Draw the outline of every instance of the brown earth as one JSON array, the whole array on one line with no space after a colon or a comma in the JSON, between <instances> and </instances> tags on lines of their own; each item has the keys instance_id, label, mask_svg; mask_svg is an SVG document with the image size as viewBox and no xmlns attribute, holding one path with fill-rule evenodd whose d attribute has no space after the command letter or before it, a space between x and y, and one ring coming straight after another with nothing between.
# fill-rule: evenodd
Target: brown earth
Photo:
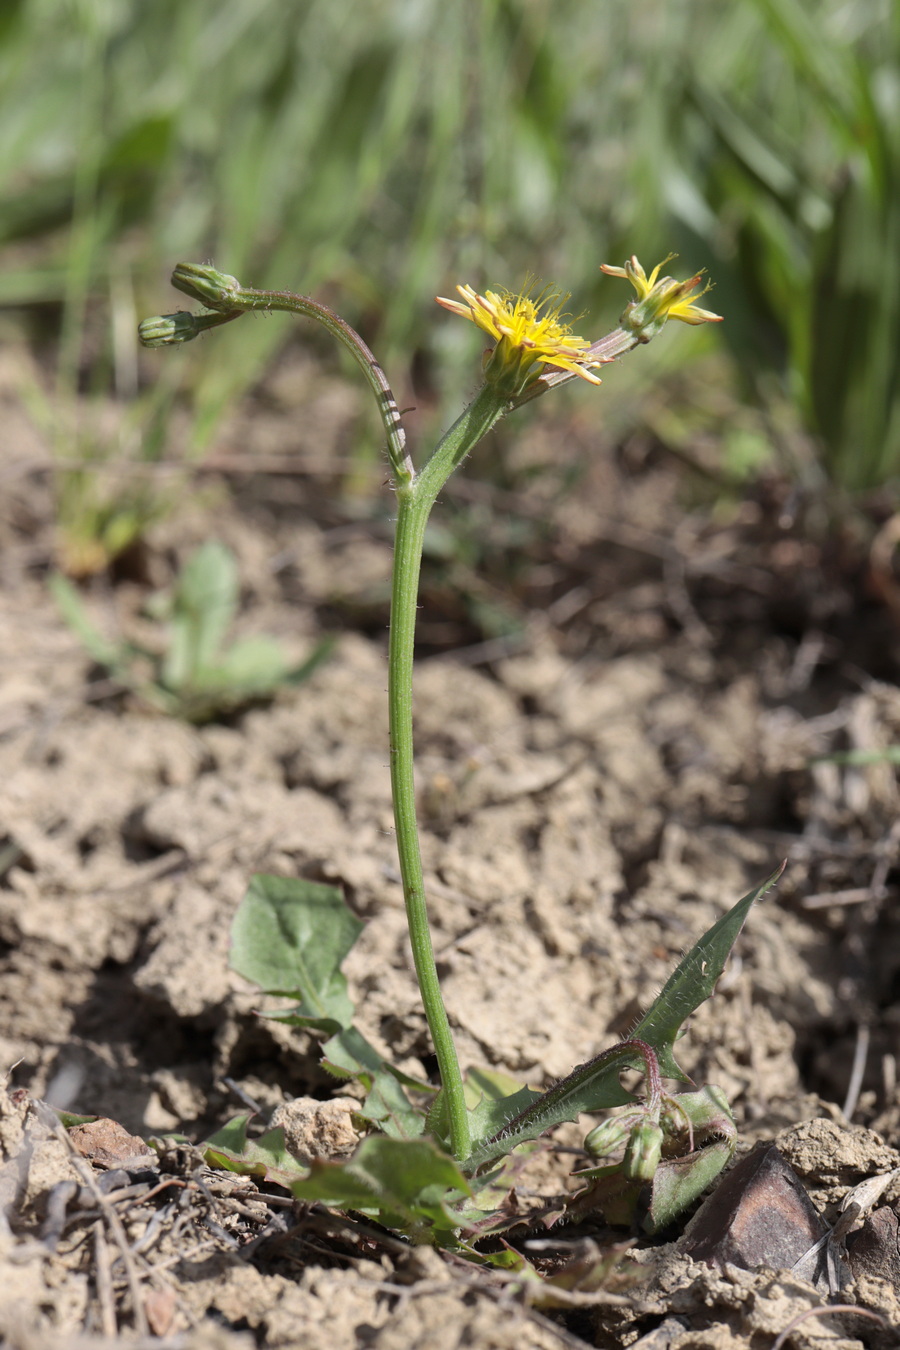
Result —
<instances>
[{"instance_id":1,"label":"brown earth","mask_svg":"<svg viewBox=\"0 0 900 1350\"><path fill-rule=\"evenodd\" d=\"M190 505L155 529L140 578L94 582L85 603L106 632L140 631L147 578L164 583L197 542L215 535L237 552L244 587L239 632L274 634L299 659L325 631L338 634L333 654L307 684L220 723L195 728L153 713L110 685L63 623L44 585L55 547L46 450L16 402L12 375L0 384L9 441L0 524L0 1062L9 1090L0 1109L0 1335L14 1348L164 1343L192 1350L534 1346L759 1347L827 1296L789 1271L715 1271L680 1254L678 1242L634 1248L606 1287L548 1303L518 1281L353 1230L348 1221L313 1212L291 1229L285 1196L204 1168L187 1145L141 1159L141 1141L175 1131L199 1142L252 1099L265 1119L291 1099L334 1096L309 1036L254 1018L260 997L228 968L229 922L253 871L338 883L366 929L345 965L364 1034L417 1075L434 1070L408 954L392 831L386 748L385 596L390 562L389 503L372 494L354 506L333 467L351 444L359 403L332 381L316 405L316 435L297 436L293 368L289 359L225 433ZM462 1058L540 1087L625 1033L687 947L731 904L787 857L784 881L753 913L715 997L694 1016L679 1058L696 1081L721 1084L735 1108L744 1153L754 1141L776 1139L829 1221L852 1185L897 1166L900 1131L896 1062L900 998L897 773L887 758L850 766L817 757L848 750L878 751L900 740L897 627L872 588L853 530L814 530L802 511L790 518L775 482L749 500L703 505L693 481L648 442L612 447L576 415L543 410L538 418L448 489L436 521L457 532L456 562L437 538L426 570L416 701L423 848L441 977ZM805 1320L788 1343L852 1347L894 1343L874 1322L846 1314ZM132 1138L87 1161L41 1103L116 1120ZM546 1147L519 1189L519 1204L565 1191L572 1155ZM900 1293L888 1275L862 1273L842 1288L840 1298L896 1320ZM586 1244L629 1237L578 1232L560 1247L589 1263ZM273 471L299 449L320 459L294 472ZM327 1119L331 1149L344 1145L339 1102ZM140 1168L162 1170L162 1191L149 1190ZM258 450L268 472L244 472ZM877 1207L898 1202L896 1182Z\"/></svg>"}]
</instances>

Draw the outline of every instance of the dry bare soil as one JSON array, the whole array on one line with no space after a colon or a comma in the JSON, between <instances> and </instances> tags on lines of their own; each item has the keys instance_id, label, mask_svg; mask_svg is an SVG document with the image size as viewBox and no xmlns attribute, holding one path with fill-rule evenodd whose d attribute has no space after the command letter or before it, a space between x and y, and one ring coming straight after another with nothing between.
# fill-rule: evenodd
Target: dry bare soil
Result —
<instances>
[{"instance_id":1,"label":"dry bare soil","mask_svg":"<svg viewBox=\"0 0 900 1350\"><path fill-rule=\"evenodd\" d=\"M89 586L84 601L106 632L150 631L139 607L199 541L217 536L238 553L244 591L239 631L275 634L300 659L325 631L338 635L331 657L304 687L199 729L156 714L109 685L62 622L44 584L55 546L46 450L18 407L12 378L0 390L8 439L0 537L0 1078L0 1336L16 1349L163 1343L183 1350L641 1346L648 1350L768 1346L798 1313L836 1301L878 1311L882 1323L851 1313L806 1319L789 1345L890 1346L898 1332L896 1180L878 1201L896 1246L851 1269L839 1253L840 1295L784 1269L709 1266L684 1256L680 1225L660 1243L637 1242L599 1291L577 1281L553 1303L520 1281L399 1243L348 1218L292 1209L284 1192L210 1170L187 1144L152 1151L145 1142L176 1133L197 1144L252 1100L264 1122L293 1099L347 1095L321 1072L311 1037L256 1018L259 996L228 968L229 921L254 871L334 882L367 927L345 967L366 1036L416 1074L434 1071L409 959L392 832L386 749L385 636L390 504L353 506L338 468L356 430L356 397L289 357L216 446L221 471L191 480L190 504L157 528L139 569ZM475 464L439 508L470 551L434 548L426 573L416 699L423 848L441 977L463 1060L542 1086L626 1033L684 950L730 905L787 857L785 879L753 913L714 999L694 1017L680 1057L696 1081L721 1084L737 1112L742 1156L758 1141L776 1141L829 1222L853 1185L900 1165L900 1106L896 1070L900 993L897 776L888 758L850 765L828 759L835 751L877 751L900 740L897 625L853 532L811 531L774 484L712 512L668 459L639 438L614 448L574 415L548 414L503 446L503 472ZM556 1272L630 1238L596 1223L526 1234L532 1257ZM567 1190L582 1130L542 1145L517 1190L522 1214ZM127 1134L72 1140L42 1104L115 1120ZM319 1151L344 1147L339 1110L316 1114Z\"/></svg>"}]
</instances>

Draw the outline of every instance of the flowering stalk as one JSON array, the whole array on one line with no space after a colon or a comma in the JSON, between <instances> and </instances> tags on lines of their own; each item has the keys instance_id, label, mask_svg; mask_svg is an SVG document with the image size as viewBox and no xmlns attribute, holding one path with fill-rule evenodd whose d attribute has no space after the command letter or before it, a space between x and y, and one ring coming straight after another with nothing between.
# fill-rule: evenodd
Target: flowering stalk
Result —
<instances>
[{"instance_id":1,"label":"flowering stalk","mask_svg":"<svg viewBox=\"0 0 900 1350\"><path fill-rule=\"evenodd\" d=\"M657 281L658 267L648 281L635 258L623 269L607 269L632 280L644 305L631 303L620 328L594 345L572 333L561 310L567 298L546 289L538 295L488 291L483 297L467 286L458 288L462 301L438 299L445 308L474 322L495 342L483 359L484 385L417 472L409 455L399 410L383 371L366 344L348 324L324 305L287 291L260 291L242 287L235 278L203 265L179 264L171 278L174 286L213 312L196 315L181 313L145 320L138 329L146 346L168 346L187 341L250 310L283 310L317 320L352 354L376 398L385 431L397 500L388 662L391 782L398 853L415 971L439 1067L451 1152L459 1162L470 1157L470 1130L459 1063L439 983L428 921L415 804L412 701L415 630L424 532L434 502L452 472L504 414L574 377L599 385L596 369L655 335L669 316L698 323L718 316L691 317L685 298L698 282Z\"/></svg>"},{"instance_id":2,"label":"flowering stalk","mask_svg":"<svg viewBox=\"0 0 900 1350\"><path fill-rule=\"evenodd\" d=\"M314 319L323 325L349 352L360 368L375 397L387 437L388 453L395 478L398 482L413 478L413 465L406 449L406 439L399 411L384 372L365 342L353 328L326 306L292 292L262 291L241 287L235 278L204 265L178 264L171 277L172 286L213 310L213 314L190 315L184 312L143 320L138 329L141 342L148 347L167 346L191 340L206 329L230 322L249 311L285 311Z\"/></svg>"}]
</instances>

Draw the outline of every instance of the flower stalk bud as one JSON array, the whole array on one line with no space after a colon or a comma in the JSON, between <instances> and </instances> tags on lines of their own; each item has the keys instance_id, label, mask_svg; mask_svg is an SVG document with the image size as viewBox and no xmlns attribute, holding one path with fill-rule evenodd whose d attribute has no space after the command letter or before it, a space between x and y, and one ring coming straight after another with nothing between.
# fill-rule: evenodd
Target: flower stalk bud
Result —
<instances>
[{"instance_id":1,"label":"flower stalk bud","mask_svg":"<svg viewBox=\"0 0 900 1350\"><path fill-rule=\"evenodd\" d=\"M633 1129L641 1118L636 1113L608 1118L592 1129L584 1139L584 1147L593 1157L604 1158L618 1152L626 1143Z\"/></svg>"},{"instance_id":2,"label":"flower stalk bud","mask_svg":"<svg viewBox=\"0 0 900 1350\"><path fill-rule=\"evenodd\" d=\"M653 1179L660 1162L664 1135L662 1127L652 1120L646 1119L632 1130L623 1159L622 1170L624 1175L630 1179L648 1182Z\"/></svg>"},{"instance_id":3,"label":"flower stalk bud","mask_svg":"<svg viewBox=\"0 0 900 1350\"><path fill-rule=\"evenodd\" d=\"M227 311L233 308L233 298L241 289L240 284L235 277L218 271L210 266L205 265L180 263L175 268L171 277L171 284L191 298L214 310Z\"/></svg>"}]
</instances>

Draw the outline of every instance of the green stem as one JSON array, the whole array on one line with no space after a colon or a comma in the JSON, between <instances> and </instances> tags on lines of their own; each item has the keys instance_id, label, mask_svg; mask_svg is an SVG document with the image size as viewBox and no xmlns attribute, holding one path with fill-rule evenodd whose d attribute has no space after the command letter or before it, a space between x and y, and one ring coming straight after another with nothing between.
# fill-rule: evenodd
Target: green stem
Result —
<instances>
[{"instance_id":1,"label":"green stem","mask_svg":"<svg viewBox=\"0 0 900 1350\"><path fill-rule=\"evenodd\" d=\"M412 462L406 450L406 438L397 404L382 368L360 335L344 320L327 307L304 297L297 296L290 292L262 292L243 288L241 293L245 308L269 310L284 310L305 315L318 321L338 340L353 357L374 394L387 436L389 453L395 476L399 482L408 481L414 473Z\"/></svg>"},{"instance_id":2,"label":"green stem","mask_svg":"<svg viewBox=\"0 0 900 1350\"><path fill-rule=\"evenodd\" d=\"M179 264L172 273L172 283L176 288L221 313L217 317L199 316L205 327L227 322L239 313L261 310L267 312L279 310L311 318L322 324L345 348L355 360L375 397L388 442L388 451L396 481L402 483L411 481L415 470L406 448L406 439L400 413L384 371L363 339L348 323L326 306L290 291L265 291L242 287L234 278L203 265ZM189 340L195 333L184 333L178 340ZM164 316L189 319L193 316Z\"/></svg>"},{"instance_id":3,"label":"green stem","mask_svg":"<svg viewBox=\"0 0 900 1350\"><path fill-rule=\"evenodd\" d=\"M440 490L458 464L505 412L507 404L485 387L446 434L421 472L411 483L398 486L389 647L389 704L392 790L397 846L414 966L437 1059L447 1113L452 1154L459 1161L465 1161L472 1148L461 1071L438 978L427 912L416 811L412 701L415 631L423 541L428 518Z\"/></svg>"}]
</instances>

